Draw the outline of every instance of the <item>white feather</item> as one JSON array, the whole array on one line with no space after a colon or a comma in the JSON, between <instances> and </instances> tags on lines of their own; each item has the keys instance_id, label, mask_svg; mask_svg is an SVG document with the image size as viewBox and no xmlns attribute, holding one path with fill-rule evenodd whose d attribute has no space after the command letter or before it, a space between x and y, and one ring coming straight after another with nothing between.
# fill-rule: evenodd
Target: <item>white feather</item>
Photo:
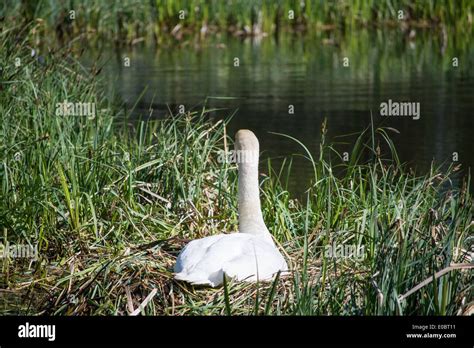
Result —
<instances>
[{"instance_id":1,"label":"white feather","mask_svg":"<svg viewBox=\"0 0 474 348\"><path fill-rule=\"evenodd\" d=\"M192 241L185 247L178 257L174 270L176 279L186 281L193 284L216 286L222 284L224 274L239 281L247 281L251 282L271 280L278 271L287 271L288 267L284 259L275 246L270 243L260 236L250 234L235 233L231 234L221 234Z\"/></svg>"}]
</instances>

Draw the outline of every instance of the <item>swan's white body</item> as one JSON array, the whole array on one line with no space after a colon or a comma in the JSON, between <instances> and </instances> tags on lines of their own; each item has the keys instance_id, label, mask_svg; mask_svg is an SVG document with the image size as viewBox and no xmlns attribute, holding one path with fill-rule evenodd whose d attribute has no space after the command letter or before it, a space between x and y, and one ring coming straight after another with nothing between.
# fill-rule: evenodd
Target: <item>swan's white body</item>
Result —
<instances>
[{"instance_id":1,"label":"swan's white body","mask_svg":"<svg viewBox=\"0 0 474 348\"><path fill-rule=\"evenodd\" d=\"M252 132L247 130L240 130L236 135L235 150L244 156L238 156L239 178L239 198L238 202L239 216L239 233L213 235L192 241L182 250L177 259L174 269L176 279L194 284L216 286L222 284L224 276L238 280L251 282L271 280L279 271L284 272L288 270L286 261L276 247L269 232L264 223L260 205L258 178L258 159L259 147L258 140Z\"/></svg>"},{"instance_id":2,"label":"swan's white body","mask_svg":"<svg viewBox=\"0 0 474 348\"><path fill-rule=\"evenodd\" d=\"M259 236L239 233L221 234L192 241L182 251L175 266L175 279L187 281L193 284L216 286L222 284L224 273L227 277L242 281L250 282L271 280L279 270L283 271L287 269L286 262L275 246Z\"/></svg>"}]
</instances>

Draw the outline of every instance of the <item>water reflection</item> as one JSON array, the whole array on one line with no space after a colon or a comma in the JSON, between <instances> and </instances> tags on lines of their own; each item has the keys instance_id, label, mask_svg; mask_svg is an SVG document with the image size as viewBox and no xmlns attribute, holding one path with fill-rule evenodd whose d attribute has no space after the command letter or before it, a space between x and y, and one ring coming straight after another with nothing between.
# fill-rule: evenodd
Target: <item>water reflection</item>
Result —
<instances>
[{"instance_id":1,"label":"water reflection","mask_svg":"<svg viewBox=\"0 0 474 348\"><path fill-rule=\"evenodd\" d=\"M207 96L232 97L236 99L209 99L208 106L229 108L228 112L216 112L216 117L225 116L238 109L230 125L230 135L240 128L250 128L256 133L267 156L280 156L303 151L291 140L268 133L273 132L286 133L299 139L317 154L321 122L327 117L330 137L360 131L369 124L371 109L376 123L397 128L401 133L393 136L399 152L400 159L421 170L427 169L434 158L438 162L449 160L456 151L465 170L474 164L470 134L474 124L473 117L474 76L472 72L474 57L469 35L450 35L447 41L435 31L419 30L409 37L398 29L385 31L358 31L339 37L334 32L302 37L298 36L267 37L260 40L239 40L222 36L213 38L198 48L193 43L178 49L136 48L132 50L108 54L116 56L106 68L111 90L116 91L129 106L134 105L146 86L146 91L135 112L147 117L162 117L168 112L168 105L174 112L181 103L188 109L201 106ZM408 117L385 118L379 115L379 104L390 100L420 102L421 118L415 121ZM302 160L296 160L292 185L294 191L301 191L302 183L309 181L310 165ZM122 60L125 55L131 58L131 66L125 69ZM350 145L339 144L339 151L350 151ZM452 67L453 57L459 58L459 68ZM234 58L239 58L240 67L234 67ZM344 57L348 58L349 67L342 65ZM288 114L290 104L294 107L294 114Z\"/></svg>"}]
</instances>

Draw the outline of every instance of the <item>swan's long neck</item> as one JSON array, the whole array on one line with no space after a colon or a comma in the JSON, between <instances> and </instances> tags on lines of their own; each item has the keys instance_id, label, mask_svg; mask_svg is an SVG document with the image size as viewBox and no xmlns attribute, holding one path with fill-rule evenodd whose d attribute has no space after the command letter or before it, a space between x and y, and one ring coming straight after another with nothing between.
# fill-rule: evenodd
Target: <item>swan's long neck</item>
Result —
<instances>
[{"instance_id":1,"label":"swan's long neck","mask_svg":"<svg viewBox=\"0 0 474 348\"><path fill-rule=\"evenodd\" d=\"M248 149L242 152L246 155L240 157L238 161L238 201L239 223L239 231L242 233L247 233L257 235L261 235L269 239L273 243L271 236L264 222L262 214L259 194L258 171L258 156L259 152L257 139L255 138L257 142L257 146L250 150Z\"/></svg>"}]
</instances>

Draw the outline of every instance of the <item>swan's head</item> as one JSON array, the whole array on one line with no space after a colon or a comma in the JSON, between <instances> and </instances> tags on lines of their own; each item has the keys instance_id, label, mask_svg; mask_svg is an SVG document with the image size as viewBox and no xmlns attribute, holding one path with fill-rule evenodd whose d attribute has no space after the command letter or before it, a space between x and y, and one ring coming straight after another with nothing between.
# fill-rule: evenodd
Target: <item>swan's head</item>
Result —
<instances>
[{"instance_id":1,"label":"swan's head","mask_svg":"<svg viewBox=\"0 0 474 348\"><path fill-rule=\"evenodd\" d=\"M235 138L235 149L238 150L242 150L259 151L259 143L257 138L253 132L249 130L245 129L241 129L236 133Z\"/></svg>"},{"instance_id":2,"label":"swan's head","mask_svg":"<svg viewBox=\"0 0 474 348\"><path fill-rule=\"evenodd\" d=\"M251 164L258 165L259 149L259 143L257 138L253 132L249 130L245 129L241 129L236 133L235 138L235 144L236 160L238 164L248 163Z\"/></svg>"}]
</instances>

